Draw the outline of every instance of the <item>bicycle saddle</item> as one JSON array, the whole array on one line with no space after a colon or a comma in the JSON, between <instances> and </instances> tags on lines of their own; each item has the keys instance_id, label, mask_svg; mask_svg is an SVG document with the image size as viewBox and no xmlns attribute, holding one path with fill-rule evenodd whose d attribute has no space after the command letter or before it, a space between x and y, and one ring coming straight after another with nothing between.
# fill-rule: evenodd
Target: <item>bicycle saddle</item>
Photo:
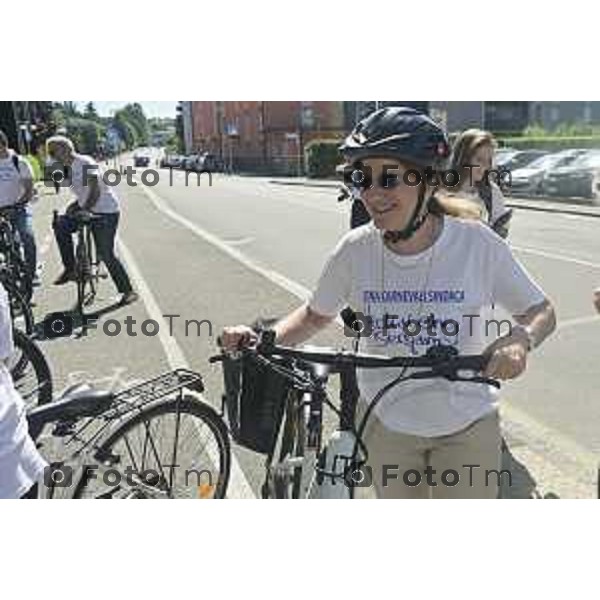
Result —
<instances>
[{"instance_id":1,"label":"bicycle saddle","mask_svg":"<svg viewBox=\"0 0 600 600\"><path fill-rule=\"evenodd\" d=\"M69 389L57 400L49 404L33 408L27 415L30 431L39 432L44 425L56 421L65 421L74 420L85 417L92 417L101 414L108 409L114 397L112 392L104 390L96 390L86 385L79 385Z\"/></svg>"}]
</instances>

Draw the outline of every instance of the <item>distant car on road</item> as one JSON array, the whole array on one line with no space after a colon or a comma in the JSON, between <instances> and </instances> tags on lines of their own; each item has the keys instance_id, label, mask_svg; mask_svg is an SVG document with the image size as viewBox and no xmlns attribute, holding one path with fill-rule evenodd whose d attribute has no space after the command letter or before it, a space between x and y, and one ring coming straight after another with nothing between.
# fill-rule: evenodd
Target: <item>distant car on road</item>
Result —
<instances>
[{"instance_id":1,"label":"distant car on road","mask_svg":"<svg viewBox=\"0 0 600 600\"><path fill-rule=\"evenodd\" d=\"M138 153L134 154L134 167L148 167L150 163L150 157L148 154L142 153Z\"/></svg>"},{"instance_id":2,"label":"distant car on road","mask_svg":"<svg viewBox=\"0 0 600 600\"><path fill-rule=\"evenodd\" d=\"M547 175L543 183L544 194L561 197L578 197L590 199L596 202L600 201L600 150L590 150L579 157L567 166L555 170Z\"/></svg>"},{"instance_id":3,"label":"distant car on road","mask_svg":"<svg viewBox=\"0 0 600 600\"><path fill-rule=\"evenodd\" d=\"M521 194L525 194L538 195L544 192L544 183L547 175L556 169L567 166L588 151L584 149L569 149L540 157L524 167L516 169L511 172L511 185L505 187L505 193L516 195Z\"/></svg>"}]
</instances>

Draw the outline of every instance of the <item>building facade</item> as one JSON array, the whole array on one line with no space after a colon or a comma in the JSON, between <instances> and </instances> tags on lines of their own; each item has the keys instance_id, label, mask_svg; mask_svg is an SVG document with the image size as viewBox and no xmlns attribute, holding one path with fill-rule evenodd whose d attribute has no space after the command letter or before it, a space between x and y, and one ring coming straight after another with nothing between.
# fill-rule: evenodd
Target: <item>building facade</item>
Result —
<instances>
[{"instance_id":1,"label":"building facade","mask_svg":"<svg viewBox=\"0 0 600 600\"><path fill-rule=\"evenodd\" d=\"M310 101L198 101L191 103L192 137L193 152L210 152L221 158L226 165L237 171L266 172L291 175L303 172L306 146L313 140L339 139L345 134L344 109L343 102Z\"/></svg>"}]
</instances>

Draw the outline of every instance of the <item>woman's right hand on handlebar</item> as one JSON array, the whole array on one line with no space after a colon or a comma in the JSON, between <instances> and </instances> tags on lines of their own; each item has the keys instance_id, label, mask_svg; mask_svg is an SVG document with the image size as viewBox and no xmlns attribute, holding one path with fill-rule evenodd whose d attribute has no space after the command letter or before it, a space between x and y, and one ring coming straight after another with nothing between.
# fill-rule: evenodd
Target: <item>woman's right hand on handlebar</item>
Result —
<instances>
[{"instance_id":1,"label":"woman's right hand on handlebar","mask_svg":"<svg viewBox=\"0 0 600 600\"><path fill-rule=\"evenodd\" d=\"M240 348L249 346L258 341L258 334L251 328L245 325L236 325L238 326L225 327L219 337L219 345L226 351L232 351L239 350Z\"/></svg>"}]
</instances>

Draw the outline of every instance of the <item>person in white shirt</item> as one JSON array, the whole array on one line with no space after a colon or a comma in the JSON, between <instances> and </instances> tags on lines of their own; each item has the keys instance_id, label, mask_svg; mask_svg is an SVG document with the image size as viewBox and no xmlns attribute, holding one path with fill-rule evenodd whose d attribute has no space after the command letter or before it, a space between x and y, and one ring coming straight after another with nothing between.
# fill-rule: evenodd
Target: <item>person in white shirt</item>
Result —
<instances>
[{"instance_id":1,"label":"person in white shirt","mask_svg":"<svg viewBox=\"0 0 600 600\"><path fill-rule=\"evenodd\" d=\"M424 354L431 345L452 345L462 354L486 353L490 359L484 375L501 380L514 379L525 372L530 351L544 340L555 328L555 312L549 300L514 256L506 242L478 219L471 203L443 196L440 190L423 180L417 185L402 184L407 170L413 168L424 174L426 167L437 169L449 151L445 132L427 116L405 107L387 107L373 113L360 122L341 148L348 162L373 175L359 190L373 222L347 232L330 255L309 301L274 325L277 344L292 345L301 343L332 322L343 307L349 305L371 320L372 333L361 340L367 352L392 356ZM497 498L498 482L491 471L499 472L501 459L497 391L492 386L439 379L413 380L391 389L373 411L364 435L378 498ZM364 413L376 393L400 373L396 370L357 370L361 399L359 412ZM487 346L484 315L493 300L510 311L517 323ZM413 469L423 473L432 468L438 473L438 485L407 486L402 474L384 486L382 474L385 465L397 465L404 474ZM255 331L244 325L224 328L220 338L226 350L256 341ZM460 473L460 482L454 486L439 484L440 473L450 468ZM410 335L401 324L411 320L424 324L418 335ZM459 327L447 330L439 325L454 320ZM464 465L479 465L466 473Z\"/></svg>"},{"instance_id":2,"label":"person in white shirt","mask_svg":"<svg viewBox=\"0 0 600 600\"><path fill-rule=\"evenodd\" d=\"M114 246L120 215L118 200L114 188L103 183L99 166L93 158L76 153L72 141L64 136L53 136L47 140L47 153L65 169L71 184L71 189L76 198L74 202L68 206L64 215L60 215L53 224L55 235L62 259L64 270L54 283L59 286L76 279L75 268L75 260L72 235L77 229L77 214L83 212L90 212L99 217L90 224L99 258L104 262L121 296L120 304L128 304L138 299L138 294L134 292L128 275L122 263L116 255Z\"/></svg>"},{"instance_id":3,"label":"person in white shirt","mask_svg":"<svg viewBox=\"0 0 600 600\"><path fill-rule=\"evenodd\" d=\"M15 389L6 361L14 354L12 334L12 323L8 295L0 282L0 499L15 499L23 497L33 497L37 491L37 485L41 482L46 462L36 449L35 444L28 433L24 401Z\"/></svg>"},{"instance_id":4,"label":"person in white shirt","mask_svg":"<svg viewBox=\"0 0 600 600\"><path fill-rule=\"evenodd\" d=\"M501 237L507 238L509 230L509 225L512 215L512 210L506 207L503 194L495 178L499 177L499 171L494 170L494 158L496 143L491 133L478 129L470 129L461 133L457 138L454 143L450 165L450 169L455 170L460 176L459 183L449 189L453 192L473 199L480 204L482 220L490 225Z\"/></svg>"},{"instance_id":5,"label":"person in white shirt","mask_svg":"<svg viewBox=\"0 0 600 600\"><path fill-rule=\"evenodd\" d=\"M39 283L37 276L37 252L32 223L31 201L34 195L33 172L29 162L9 148L9 143L6 134L0 130L0 211L7 208L6 214L17 232L22 245L26 264L33 284Z\"/></svg>"}]
</instances>

